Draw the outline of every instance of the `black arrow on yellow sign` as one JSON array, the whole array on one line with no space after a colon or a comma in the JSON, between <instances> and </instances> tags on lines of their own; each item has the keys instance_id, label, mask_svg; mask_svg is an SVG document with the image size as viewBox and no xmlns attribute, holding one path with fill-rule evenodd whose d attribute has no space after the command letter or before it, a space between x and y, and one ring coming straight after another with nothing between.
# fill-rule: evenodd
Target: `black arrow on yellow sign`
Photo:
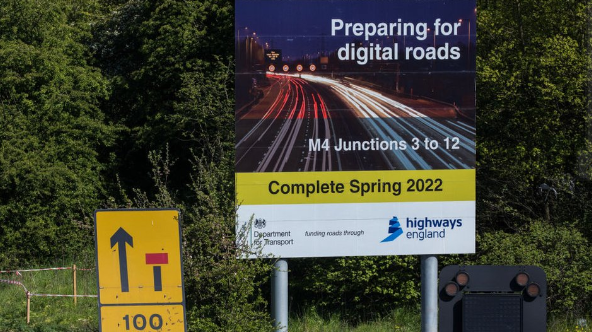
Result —
<instances>
[{"instance_id":1,"label":"black arrow on yellow sign","mask_svg":"<svg viewBox=\"0 0 592 332\"><path fill-rule=\"evenodd\" d=\"M116 244L119 244L119 263L120 269L121 291L124 292L129 292L128 271L127 266L126 243L130 245L133 249L133 237L122 228L120 227L114 234L110 239L112 249Z\"/></svg>"}]
</instances>

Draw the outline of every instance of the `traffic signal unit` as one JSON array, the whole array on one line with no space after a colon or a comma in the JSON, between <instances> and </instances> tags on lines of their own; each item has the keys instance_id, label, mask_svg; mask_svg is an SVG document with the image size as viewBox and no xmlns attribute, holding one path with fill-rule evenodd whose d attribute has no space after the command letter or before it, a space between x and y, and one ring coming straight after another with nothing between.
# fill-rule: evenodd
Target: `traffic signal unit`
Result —
<instances>
[{"instance_id":1,"label":"traffic signal unit","mask_svg":"<svg viewBox=\"0 0 592 332\"><path fill-rule=\"evenodd\" d=\"M527 332L546 331L546 300L547 288L546 275L541 268L534 266L463 266L453 265L444 267L439 276L439 332L471 332L475 331L484 332Z\"/></svg>"}]
</instances>

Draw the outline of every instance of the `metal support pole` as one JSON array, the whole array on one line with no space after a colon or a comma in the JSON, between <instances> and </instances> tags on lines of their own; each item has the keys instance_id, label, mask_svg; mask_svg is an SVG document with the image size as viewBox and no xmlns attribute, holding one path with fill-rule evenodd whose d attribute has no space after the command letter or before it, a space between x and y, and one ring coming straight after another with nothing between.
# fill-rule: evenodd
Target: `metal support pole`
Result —
<instances>
[{"instance_id":1,"label":"metal support pole","mask_svg":"<svg viewBox=\"0 0 592 332\"><path fill-rule=\"evenodd\" d=\"M286 260L280 259L274 265L274 269L272 279L272 297L271 302L272 306L271 317L277 332L288 332L288 264Z\"/></svg>"},{"instance_id":2,"label":"metal support pole","mask_svg":"<svg viewBox=\"0 0 592 332\"><path fill-rule=\"evenodd\" d=\"M421 258L421 332L438 332L438 264L437 257L432 255L422 255Z\"/></svg>"}]
</instances>

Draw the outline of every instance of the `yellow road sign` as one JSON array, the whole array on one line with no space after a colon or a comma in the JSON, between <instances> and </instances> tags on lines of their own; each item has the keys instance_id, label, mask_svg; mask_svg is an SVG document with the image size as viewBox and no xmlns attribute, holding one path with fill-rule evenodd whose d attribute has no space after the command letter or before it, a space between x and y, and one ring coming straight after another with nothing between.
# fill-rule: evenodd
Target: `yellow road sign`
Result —
<instances>
[{"instance_id":1,"label":"yellow road sign","mask_svg":"<svg viewBox=\"0 0 592 332\"><path fill-rule=\"evenodd\" d=\"M184 309L182 305L146 306L135 306L105 306L101 307L101 326L103 331L115 332L120 331L154 331L181 332L185 332L184 313Z\"/></svg>"},{"instance_id":2,"label":"yellow road sign","mask_svg":"<svg viewBox=\"0 0 592 332\"><path fill-rule=\"evenodd\" d=\"M175 210L97 210L95 214L95 225L99 305L101 324L101 331L118 331L111 326L124 326L126 331L174 331L185 331L184 306L184 295L181 254L181 237L179 211Z\"/></svg>"}]
</instances>

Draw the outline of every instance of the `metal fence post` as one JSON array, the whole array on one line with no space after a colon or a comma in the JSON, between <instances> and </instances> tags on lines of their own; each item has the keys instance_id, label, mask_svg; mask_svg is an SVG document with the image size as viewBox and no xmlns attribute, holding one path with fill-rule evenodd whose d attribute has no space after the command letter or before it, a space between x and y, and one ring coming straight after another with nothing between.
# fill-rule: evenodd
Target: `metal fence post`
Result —
<instances>
[{"instance_id":1,"label":"metal fence post","mask_svg":"<svg viewBox=\"0 0 592 332\"><path fill-rule=\"evenodd\" d=\"M31 293L28 291L27 290L26 296L27 296L26 313L27 324L31 323L30 322L30 305Z\"/></svg>"},{"instance_id":2,"label":"metal fence post","mask_svg":"<svg viewBox=\"0 0 592 332\"><path fill-rule=\"evenodd\" d=\"M73 264L73 289L74 301L75 307L77 304L77 269L75 264Z\"/></svg>"}]
</instances>

